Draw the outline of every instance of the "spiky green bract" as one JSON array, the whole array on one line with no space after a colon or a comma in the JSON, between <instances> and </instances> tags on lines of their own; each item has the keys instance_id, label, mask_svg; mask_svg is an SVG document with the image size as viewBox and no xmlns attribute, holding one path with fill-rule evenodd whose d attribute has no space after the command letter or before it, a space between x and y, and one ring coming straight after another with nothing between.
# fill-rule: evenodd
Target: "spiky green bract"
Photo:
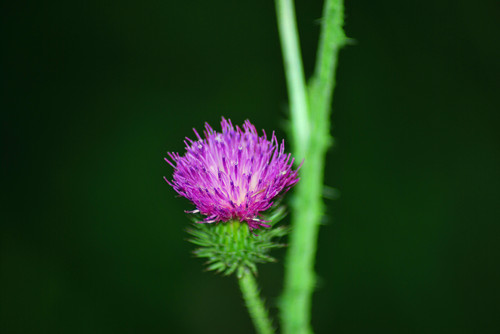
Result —
<instances>
[{"instance_id":1,"label":"spiky green bract","mask_svg":"<svg viewBox=\"0 0 500 334\"><path fill-rule=\"evenodd\" d=\"M204 224L194 223L192 227L187 230L192 237L189 241L199 246L193 253L198 257L207 259L207 270L212 270L227 275L234 273L240 278L247 272L252 272L255 276L257 273L257 264L261 263L276 262L275 258L269 255L270 250L286 246L278 242L280 238L287 234L287 227L273 227L260 229L257 234L252 233L246 223L233 220L226 222L221 222L210 224ZM281 219L284 215L284 207L278 207L265 217L275 223Z\"/></svg>"}]
</instances>

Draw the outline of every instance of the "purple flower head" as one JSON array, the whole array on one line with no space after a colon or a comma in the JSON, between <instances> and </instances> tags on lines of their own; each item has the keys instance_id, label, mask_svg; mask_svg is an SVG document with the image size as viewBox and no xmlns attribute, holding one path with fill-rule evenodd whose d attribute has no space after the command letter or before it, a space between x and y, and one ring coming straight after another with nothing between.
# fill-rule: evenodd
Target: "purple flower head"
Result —
<instances>
[{"instance_id":1,"label":"purple flower head","mask_svg":"<svg viewBox=\"0 0 500 334\"><path fill-rule=\"evenodd\" d=\"M221 133L214 131L209 124L205 123L204 139L193 129L198 140L192 140L186 137L186 152L182 157L177 153L168 153L170 159L164 158L174 169L172 182L164 178L174 189L178 193L192 202L197 208L189 213L200 213L206 216L202 222L211 223L222 221L236 220L247 222L250 229L257 229L262 226L269 227L264 220L259 219L259 214L272 206L274 198L287 191L299 181L297 170L292 170L294 159L284 152L284 141L279 144L273 131L270 141L263 130L263 136L259 136L255 127L249 120L244 121L243 130L239 126L234 127L229 119L222 118L221 125L222 129Z\"/></svg>"}]
</instances>

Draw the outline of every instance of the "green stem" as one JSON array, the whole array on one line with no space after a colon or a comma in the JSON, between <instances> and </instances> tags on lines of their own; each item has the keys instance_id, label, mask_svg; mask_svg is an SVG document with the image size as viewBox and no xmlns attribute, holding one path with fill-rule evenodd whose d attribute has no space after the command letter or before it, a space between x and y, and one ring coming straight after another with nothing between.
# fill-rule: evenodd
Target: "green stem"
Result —
<instances>
[{"instance_id":1,"label":"green stem","mask_svg":"<svg viewBox=\"0 0 500 334\"><path fill-rule=\"evenodd\" d=\"M311 312L311 299L315 284L314 262L315 258L318 231L323 213L323 205L322 196L325 159L326 153L332 141L329 132L330 126L329 122L333 90L335 83L335 73L338 51L345 42L345 36L342 29L343 21L343 0L326 0L324 7L323 17L315 72L310 84L307 95L309 103L308 121L309 129L307 139L297 138L297 134L304 125L298 122L292 111L292 123L294 142L303 141L305 148L295 146L295 154L299 156L305 151L305 160L301 172L301 180L297 187L292 208L292 229L285 267L284 291L281 302L281 317L284 334L309 334L313 332L310 324ZM288 86L295 80L292 74L285 65ZM283 47L283 53L298 52L299 48L293 49ZM288 55L283 57L300 59L300 55L292 56ZM291 29L288 34L296 34L296 30ZM301 85L301 82L295 82L294 85ZM278 11L278 21L280 21L280 12ZM292 11L291 17L295 16ZM282 39L285 34L281 33Z\"/></svg>"},{"instance_id":2,"label":"green stem","mask_svg":"<svg viewBox=\"0 0 500 334\"><path fill-rule=\"evenodd\" d=\"M332 98L335 85L335 72L338 60L338 53L341 47L345 45L346 37L342 27L344 20L343 16L344 12L343 0L326 0L323 9L323 15L316 64L314 74L309 87L312 115L316 119L312 122L317 125L323 125L322 135L328 135L329 131L329 122Z\"/></svg>"},{"instance_id":3,"label":"green stem","mask_svg":"<svg viewBox=\"0 0 500 334\"><path fill-rule=\"evenodd\" d=\"M293 0L276 0L277 21L281 44L285 70L291 115L293 137L293 144L296 150L295 159L302 160L305 156L310 130L307 95L306 87L301 55L299 47L299 40L296 23L294 5Z\"/></svg>"},{"instance_id":4,"label":"green stem","mask_svg":"<svg viewBox=\"0 0 500 334\"><path fill-rule=\"evenodd\" d=\"M258 334L270 334L274 333L271 320L270 320L266 309L263 301L259 296L259 291L256 280L253 275L249 272L245 272L242 276L238 278L239 283L241 291L250 315L254 325L256 329Z\"/></svg>"}]
</instances>

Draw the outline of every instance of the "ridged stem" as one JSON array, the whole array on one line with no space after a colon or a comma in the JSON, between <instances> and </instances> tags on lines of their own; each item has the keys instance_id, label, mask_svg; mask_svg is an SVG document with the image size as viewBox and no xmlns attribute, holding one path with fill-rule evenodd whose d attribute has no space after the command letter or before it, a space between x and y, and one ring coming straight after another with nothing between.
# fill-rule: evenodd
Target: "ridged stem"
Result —
<instances>
[{"instance_id":1,"label":"ridged stem","mask_svg":"<svg viewBox=\"0 0 500 334\"><path fill-rule=\"evenodd\" d=\"M290 105L290 115L292 123L292 130L293 145L295 148L295 158L300 161L305 157L310 131L306 85L305 80L300 49L300 45L295 16L294 4L292 0L275 0L276 7L278 28L281 44L287 83L287 87Z\"/></svg>"},{"instance_id":2,"label":"ridged stem","mask_svg":"<svg viewBox=\"0 0 500 334\"><path fill-rule=\"evenodd\" d=\"M260 297L257 283L253 274L246 270L238 279L240 288L251 318L258 334L271 334L275 332L263 301Z\"/></svg>"},{"instance_id":3,"label":"ridged stem","mask_svg":"<svg viewBox=\"0 0 500 334\"><path fill-rule=\"evenodd\" d=\"M314 264L317 245L317 236L323 213L323 203L322 196L326 153L332 141L330 134L330 114L333 89L335 85L335 73L338 52L346 39L342 29L343 21L343 0L325 0L317 59L314 75L307 90L306 99L308 103L307 121L301 124L294 114L294 99L290 97L293 143L301 142L294 148L296 157L306 157L300 174L301 179L295 191L295 196L292 207L292 228L285 266L284 290L280 304L283 334L307 334L314 333L310 324L311 314L311 299L315 284ZM300 59L300 55L291 55L287 53L299 53L299 47L284 47L287 42L286 38L299 41L295 38L286 36L297 34L295 24L279 24L280 29L288 29L287 33L279 31L283 47L283 56L285 60L285 71L289 91L306 91L306 87L301 80L297 80L294 71L302 71L302 63L293 70L287 64L287 59ZM295 12L277 11L278 22L292 19L295 23ZM276 0L277 8L284 6L293 10L292 0ZM299 137L300 133L307 133L306 137ZM308 126L307 131L302 131L303 126ZM291 88L303 84L302 88Z\"/></svg>"}]
</instances>

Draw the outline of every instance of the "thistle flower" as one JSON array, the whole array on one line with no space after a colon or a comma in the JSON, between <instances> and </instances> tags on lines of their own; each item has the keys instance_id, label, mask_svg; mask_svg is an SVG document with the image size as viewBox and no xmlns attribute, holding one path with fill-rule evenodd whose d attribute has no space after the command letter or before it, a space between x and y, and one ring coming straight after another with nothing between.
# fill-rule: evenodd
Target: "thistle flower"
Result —
<instances>
[{"instance_id":1,"label":"thistle flower","mask_svg":"<svg viewBox=\"0 0 500 334\"><path fill-rule=\"evenodd\" d=\"M235 220L247 223L250 230L257 229L261 227L270 227L267 221L259 218L261 214L272 206L277 196L284 193L299 181L297 170L291 169L294 161L290 154L285 154L284 140L279 145L274 131L269 141L265 132L260 137L255 127L249 120L244 121L243 130L239 126L234 127L229 119L222 118L221 125L222 129L221 133L214 131L209 124L205 123L204 139L193 129L198 140L192 140L186 137L186 152L182 157L177 153L168 153L169 158L164 159L174 168L173 181L165 179L174 189L177 193L191 201L197 208L187 213L199 213L206 216L201 223L225 222Z\"/></svg>"}]
</instances>

